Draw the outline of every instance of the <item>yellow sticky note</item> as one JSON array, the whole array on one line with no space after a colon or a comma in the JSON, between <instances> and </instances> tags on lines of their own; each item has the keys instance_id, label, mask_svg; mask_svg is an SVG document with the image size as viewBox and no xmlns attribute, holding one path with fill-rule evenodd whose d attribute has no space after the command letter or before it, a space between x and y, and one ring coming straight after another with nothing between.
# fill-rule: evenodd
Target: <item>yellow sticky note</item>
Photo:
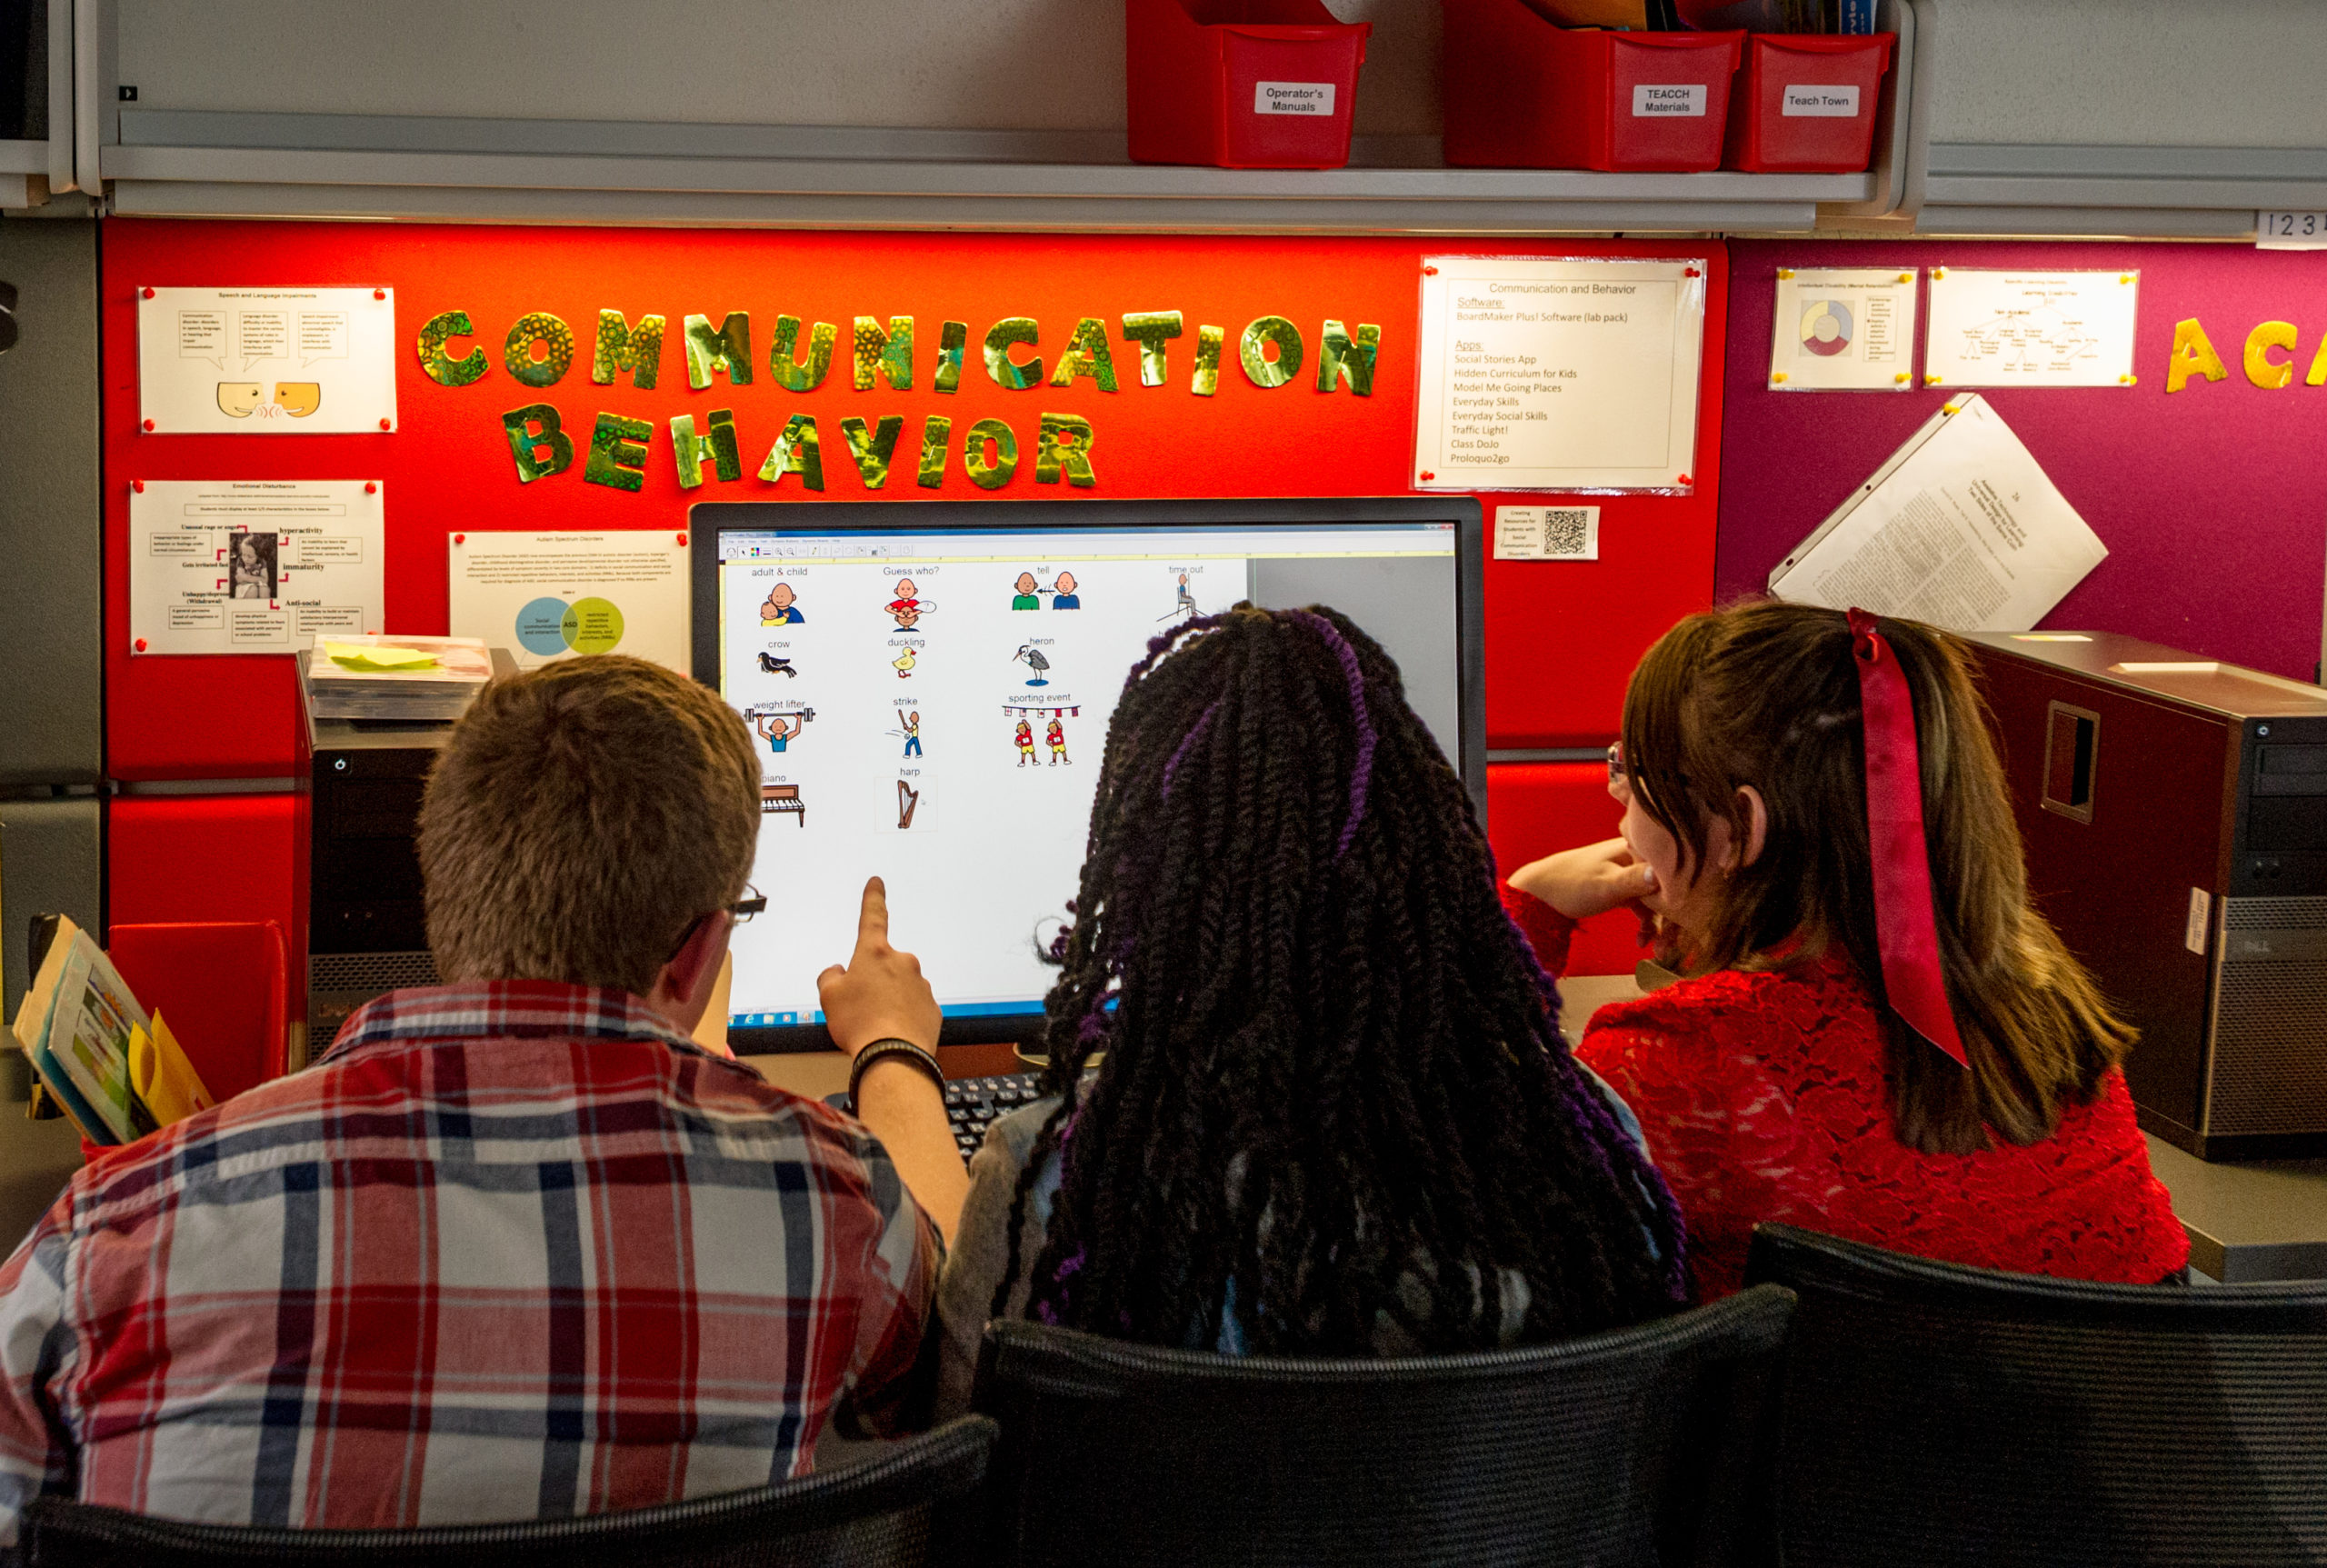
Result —
<instances>
[{"instance_id":1,"label":"yellow sticky note","mask_svg":"<svg viewBox=\"0 0 2327 1568\"><path fill-rule=\"evenodd\" d=\"M326 642L325 652L334 663L353 670L405 670L425 668L437 664L436 655L423 650L392 646L375 646Z\"/></svg>"},{"instance_id":2,"label":"yellow sticky note","mask_svg":"<svg viewBox=\"0 0 2327 1568\"><path fill-rule=\"evenodd\" d=\"M165 1126L215 1104L201 1078L178 1045L158 1011L153 1015L151 1037L144 1029L133 1027L128 1054L132 1086L158 1125Z\"/></svg>"}]
</instances>

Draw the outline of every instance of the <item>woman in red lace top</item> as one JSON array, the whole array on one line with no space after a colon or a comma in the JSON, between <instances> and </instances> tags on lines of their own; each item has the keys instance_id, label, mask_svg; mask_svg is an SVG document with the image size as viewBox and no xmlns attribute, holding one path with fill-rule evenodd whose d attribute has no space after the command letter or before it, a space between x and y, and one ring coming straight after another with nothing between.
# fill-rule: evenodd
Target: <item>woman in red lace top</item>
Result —
<instances>
[{"instance_id":1,"label":"woman in red lace top","mask_svg":"<svg viewBox=\"0 0 2327 1568\"><path fill-rule=\"evenodd\" d=\"M1611 765L1611 794L1624 806L1621 837L1534 862L1513 874L1505 898L1549 971L1560 972L1574 921L1631 904L1655 918L1661 951L1688 976L1667 989L1597 1012L1577 1053L1629 1102L1683 1209L1700 1299L1739 1288L1752 1225L1773 1219L1950 1262L2101 1281L2158 1282L2184 1266L2189 1244L2150 1165L2118 1064L2133 1039L2027 898L2021 846L2001 768L1961 644L1937 630L1894 619L1858 638L1839 611L1755 603L1685 619L1651 650L1633 676ZM1876 724L1878 764L1899 762L1920 789L1936 954L1931 1005L1948 1016L1909 1025L1885 984L1915 989L1899 965L1896 862L1886 862L1880 933L1860 666L1884 654L1905 677L1898 730ZM1878 813L1876 846L1912 844L1913 834ZM1879 802L1900 786L1877 765Z\"/></svg>"}]
</instances>

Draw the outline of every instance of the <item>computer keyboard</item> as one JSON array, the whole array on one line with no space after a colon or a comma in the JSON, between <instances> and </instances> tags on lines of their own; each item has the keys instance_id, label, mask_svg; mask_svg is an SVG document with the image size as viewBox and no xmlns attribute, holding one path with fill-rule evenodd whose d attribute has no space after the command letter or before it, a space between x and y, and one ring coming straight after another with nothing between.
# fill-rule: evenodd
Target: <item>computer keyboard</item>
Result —
<instances>
[{"instance_id":1,"label":"computer keyboard","mask_svg":"<svg viewBox=\"0 0 2327 1568\"><path fill-rule=\"evenodd\" d=\"M984 1141L988 1126L998 1117L1039 1099L1039 1074L1029 1072L985 1077L949 1080L944 1091L947 1114L960 1151L965 1160L974 1154Z\"/></svg>"}]
</instances>

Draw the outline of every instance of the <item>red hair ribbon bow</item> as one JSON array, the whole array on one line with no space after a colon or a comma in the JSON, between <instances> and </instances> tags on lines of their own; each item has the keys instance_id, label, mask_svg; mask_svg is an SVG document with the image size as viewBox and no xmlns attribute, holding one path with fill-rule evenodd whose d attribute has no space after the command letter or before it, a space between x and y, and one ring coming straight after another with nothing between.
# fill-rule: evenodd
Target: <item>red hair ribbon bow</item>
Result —
<instances>
[{"instance_id":1,"label":"red hair ribbon bow","mask_svg":"<svg viewBox=\"0 0 2327 1568\"><path fill-rule=\"evenodd\" d=\"M1911 690L1896 658L1879 631L1877 617L1854 607L1846 612L1862 695L1868 832L1883 983L1891 1005L1910 1026L1965 1067L1969 1061L1949 1004L1942 977L1922 804L1918 741Z\"/></svg>"}]
</instances>

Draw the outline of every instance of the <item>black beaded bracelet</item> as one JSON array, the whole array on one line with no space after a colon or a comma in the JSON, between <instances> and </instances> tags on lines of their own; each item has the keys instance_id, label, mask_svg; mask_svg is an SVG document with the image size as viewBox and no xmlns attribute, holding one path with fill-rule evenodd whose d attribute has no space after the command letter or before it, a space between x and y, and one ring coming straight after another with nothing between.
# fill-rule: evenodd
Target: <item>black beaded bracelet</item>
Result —
<instances>
[{"instance_id":1,"label":"black beaded bracelet","mask_svg":"<svg viewBox=\"0 0 2327 1568\"><path fill-rule=\"evenodd\" d=\"M904 1039L891 1037L874 1042L858 1053L853 1063L849 1084L849 1103L853 1109L858 1105L858 1091L864 1075L877 1061L892 1057L900 1057L912 1061L921 1067L942 1090L944 1083L943 1071L934 1056L922 1046Z\"/></svg>"}]
</instances>

